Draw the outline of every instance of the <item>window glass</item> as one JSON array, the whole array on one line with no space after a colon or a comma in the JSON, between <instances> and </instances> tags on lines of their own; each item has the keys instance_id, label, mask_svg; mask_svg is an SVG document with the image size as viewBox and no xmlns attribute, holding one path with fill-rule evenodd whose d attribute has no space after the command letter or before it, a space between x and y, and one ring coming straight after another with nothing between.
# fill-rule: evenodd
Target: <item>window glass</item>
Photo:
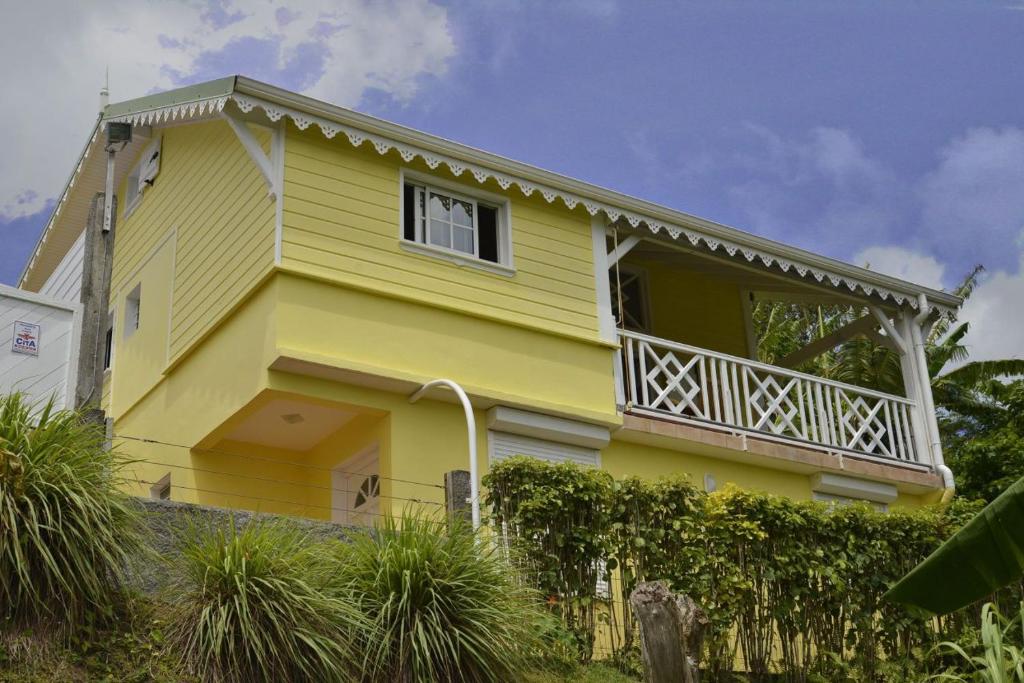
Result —
<instances>
[{"instance_id":1,"label":"window glass","mask_svg":"<svg viewBox=\"0 0 1024 683\"><path fill-rule=\"evenodd\" d=\"M403 189L403 204L404 220L402 232L404 238L497 263L502 263L501 244L501 227L497 208L469 198L448 194L444 191L412 183L406 183Z\"/></svg>"}]
</instances>

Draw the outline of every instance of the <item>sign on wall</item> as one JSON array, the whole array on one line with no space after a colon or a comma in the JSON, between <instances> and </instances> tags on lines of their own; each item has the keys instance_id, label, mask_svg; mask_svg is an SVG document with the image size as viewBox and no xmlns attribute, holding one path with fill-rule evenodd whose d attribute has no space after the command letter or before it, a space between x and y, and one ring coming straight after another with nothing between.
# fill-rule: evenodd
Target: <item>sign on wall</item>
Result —
<instances>
[{"instance_id":1,"label":"sign on wall","mask_svg":"<svg viewBox=\"0 0 1024 683\"><path fill-rule=\"evenodd\" d=\"M40 325L36 324L19 321L15 321L14 326L14 331L12 343L12 352L36 356L39 354Z\"/></svg>"}]
</instances>

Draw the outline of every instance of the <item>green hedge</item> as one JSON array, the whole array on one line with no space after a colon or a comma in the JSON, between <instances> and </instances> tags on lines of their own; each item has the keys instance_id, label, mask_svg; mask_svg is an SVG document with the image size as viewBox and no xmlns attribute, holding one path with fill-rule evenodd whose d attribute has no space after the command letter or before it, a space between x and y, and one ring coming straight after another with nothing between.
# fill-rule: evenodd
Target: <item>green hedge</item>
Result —
<instances>
[{"instance_id":1,"label":"green hedge","mask_svg":"<svg viewBox=\"0 0 1024 683\"><path fill-rule=\"evenodd\" d=\"M885 591L979 509L977 504L954 503L948 506L882 513L865 504L835 507L728 487L710 495L698 490L685 478L614 480L608 473L567 464L551 465L532 458L513 458L496 465L484 480L492 522L523 550L533 566L538 586L581 643L584 660L593 654L596 624L602 617L611 620L612 648L618 656L635 648L637 637L625 603L623 623L614 623L621 609L601 609L602 602L624 600L638 581L665 579L678 591L691 595L711 618L702 663L711 680L726 680L738 661L754 680L766 680L773 671L788 680L803 681L819 676L841 681L840 672L854 665L861 680L875 680L896 666L916 666L937 641L957 636L974 616L965 613L941 620L923 619L881 599ZM596 594L602 560L615 587L609 599Z\"/></svg>"}]
</instances>

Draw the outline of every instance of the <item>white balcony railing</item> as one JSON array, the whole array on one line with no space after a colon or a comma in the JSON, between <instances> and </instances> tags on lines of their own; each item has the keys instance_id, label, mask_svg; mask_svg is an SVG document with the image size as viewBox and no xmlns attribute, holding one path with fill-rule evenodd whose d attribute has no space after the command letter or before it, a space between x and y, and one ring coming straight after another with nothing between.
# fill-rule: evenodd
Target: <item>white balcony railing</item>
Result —
<instances>
[{"instance_id":1,"label":"white balcony railing","mask_svg":"<svg viewBox=\"0 0 1024 683\"><path fill-rule=\"evenodd\" d=\"M637 413L649 412L663 417L714 423L735 429L788 440L796 440L838 451L922 465L912 435L913 401L903 398L707 350L631 332L621 332L625 387L621 388L628 403L627 409Z\"/></svg>"}]
</instances>

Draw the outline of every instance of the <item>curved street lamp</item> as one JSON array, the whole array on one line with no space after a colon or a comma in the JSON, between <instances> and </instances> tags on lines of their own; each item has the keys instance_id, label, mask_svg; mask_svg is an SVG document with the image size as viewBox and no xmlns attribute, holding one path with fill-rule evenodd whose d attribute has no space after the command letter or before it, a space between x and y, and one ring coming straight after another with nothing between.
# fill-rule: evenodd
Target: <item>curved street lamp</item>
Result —
<instances>
[{"instance_id":1,"label":"curved street lamp","mask_svg":"<svg viewBox=\"0 0 1024 683\"><path fill-rule=\"evenodd\" d=\"M472 526L474 530L478 529L480 524L480 512L478 486L476 429L472 406L466 393L458 383L448 379L437 379L424 384L408 398L410 403L416 403L426 392L435 387L446 387L455 393L463 407L467 427L470 467L470 495L472 522Z\"/></svg>"}]
</instances>

